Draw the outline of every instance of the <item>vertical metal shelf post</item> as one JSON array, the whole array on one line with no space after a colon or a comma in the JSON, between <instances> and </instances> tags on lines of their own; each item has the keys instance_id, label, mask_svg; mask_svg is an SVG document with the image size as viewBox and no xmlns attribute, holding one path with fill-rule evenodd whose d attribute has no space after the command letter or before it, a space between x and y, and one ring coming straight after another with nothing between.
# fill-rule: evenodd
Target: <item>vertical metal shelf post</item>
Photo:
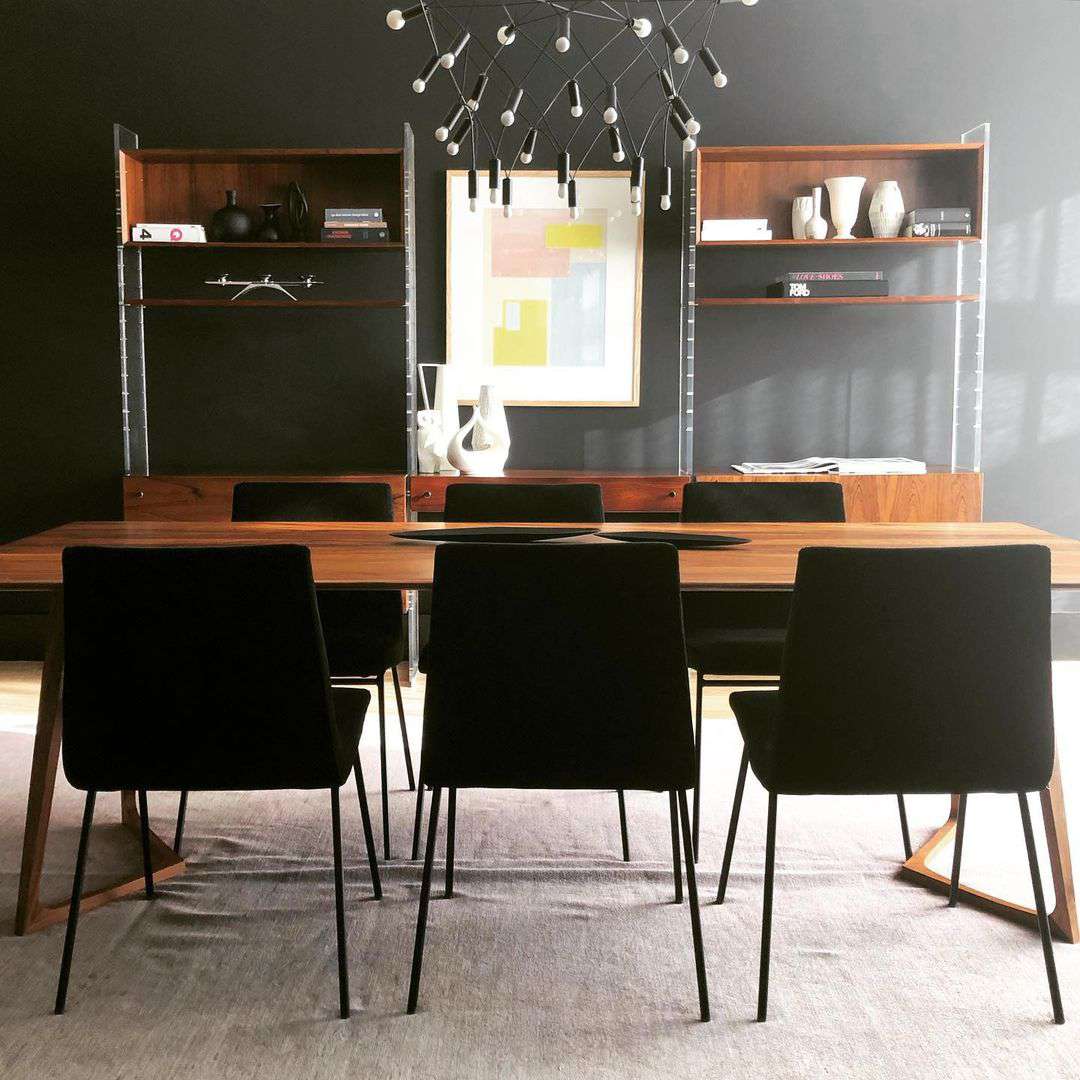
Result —
<instances>
[{"instance_id":1,"label":"vertical metal shelf post","mask_svg":"<svg viewBox=\"0 0 1080 1080\"><path fill-rule=\"evenodd\" d=\"M139 148L139 136L118 124L113 124L116 219L119 344L120 353L124 466L124 475L149 474L148 414L145 353L144 310L142 306L130 305L129 301L143 299L142 249L125 247L122 180L120 165L121 152Z\"/></svg>"},{"instance_id":2,"label":"vertical metal shelf post","mask_svg":"<svg viewBox=\"0 0 1080 1080\"><path fill-rule=\"evenodd\" d=\"M405 392L406 464L407 506L411 478L416 475L418 467L417 448L417 388L418 370L416 317L417 301L416 270L416 213L415 194L416 182L414 134L409 123L405 123L403 131L403 210L404 246ZM419 648L419 593L411 590L407 595L406 623L407 627L409 682L414 680L418 670ZM416 520L416 512L409 508L406 515L409 520Z\"/></svg>"},{"instance_id":3,"label":"vertical metal shelf post","mask_svg":"<svg viewBox=\"0 0 1080 1080\"><path fill-rule=\"evenodd\" d=\"M678 439L676 468L679 475L692 476L694 465L693 453L695 396L694 377L695 355L697 211L697 189L698 155L697 151L682 155L681 255L680 262L680 359L677 409Z\"/></svg>"},{"instance_id":4,"label":"vertical metal shelf post","mask_svg":"<svg viewBox=\"0 0 1080 1080\"><path fill-rule=\"evenodd\" d=\"M990 123L984 123L962 134L961 143L983 143L981 190L981 225L979 243L957 243L956 268L956 295L977 294L977 303L956 303L955 320L951 449L950 466L952 471L981 472L986 303L988 270Z\"/></svg>"}]
</instances>

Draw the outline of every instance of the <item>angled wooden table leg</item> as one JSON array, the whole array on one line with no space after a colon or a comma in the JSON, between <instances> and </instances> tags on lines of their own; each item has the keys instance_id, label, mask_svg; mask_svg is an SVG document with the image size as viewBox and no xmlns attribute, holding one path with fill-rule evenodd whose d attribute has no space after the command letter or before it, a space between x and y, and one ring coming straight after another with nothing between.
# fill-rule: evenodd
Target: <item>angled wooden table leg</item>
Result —
<instances>
[{"instance_id":1,"label":"angled wooden table leg","mask_svg":"<svg viewBox=\"0 0 1080 1080\"><path fill-rule=\"evenodd\" d=\"M1059 765L1056 758L1050 784L1041 794L1044 821L1056 901L1054 910L1049 917L1052 930L1059 939L1072 944L1080 943L1080 922L1078 918ZM900 875L946 893L950 886L949 878L931 869L928 864L939 850L953 843L960 797L955 795L951 798L949 818L901 867ZM1035 910L962 884L960 889L965 900L972 905L1036 927Z\"/></svg>"},{"instance_id":2,"label":"angled wooden table leg","mask_svg":"<svg viewBox=\"0 0 1080 1080\"><path fill-rule=\"evenodd\" d=\"M52 906L41 901L40 888L61 743L62 723L60 706L63 671L63 593L58 589L53 592L49 622L50 629L40 692L37 728L34 745L14 933L24 935L66 920L69 906L67 901ZM141 873L136 877L115 883L84 895L81 904L82 911L91 910L115 899L143 891L144 881ZM151 831L151 856L155 881L163 881L183 871L185 862L162 840ZM139 833L139 820L133 797L125 793L122 799L123 821Z\"/></svg>"}]
</instances>

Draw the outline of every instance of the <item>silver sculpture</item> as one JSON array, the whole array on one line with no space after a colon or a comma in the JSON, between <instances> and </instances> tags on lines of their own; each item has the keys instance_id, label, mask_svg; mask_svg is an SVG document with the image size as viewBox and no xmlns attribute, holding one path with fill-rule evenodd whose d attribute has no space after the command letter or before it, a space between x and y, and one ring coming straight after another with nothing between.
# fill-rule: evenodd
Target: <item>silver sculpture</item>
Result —
<instances>
[{"instance_id":1,"label":"silver sculpture","mask_svg":"<svg viewBox=\"0 0 1080 1080\"><path fill-rule=\"evenodd\" d=\"M279 292L295 302L299 299L285 287L310 289L314 285L324 284L324 282L317 280L313 274L300 275L299 280L275 281L272 275L268 274L257 280L235 280L225 273L218 278L206 280L204 284L221 286L226 288L241 286L240 291L233 295L230 300L237 300L249 292L258 289L267 289Z\"/></svg>"}]
</instances>

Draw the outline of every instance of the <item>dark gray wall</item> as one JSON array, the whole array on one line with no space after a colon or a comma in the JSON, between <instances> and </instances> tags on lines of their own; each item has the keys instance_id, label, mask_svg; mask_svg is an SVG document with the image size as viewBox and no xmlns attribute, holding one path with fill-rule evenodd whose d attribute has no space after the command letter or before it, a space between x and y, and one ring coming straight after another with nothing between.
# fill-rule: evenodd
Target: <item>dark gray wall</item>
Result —
<instances>
[{"instance_id":1,"label":"dark gray wall","mask_svg":"<svg viewBox=\"0 0 1080 1080\"><path fill-rule=\"evenodd\" d=\"M443 151L429 136L446 105L432 94L416 97L407 87L421 50L383 28L386 3L184 3L55 0L47 5L23 4L6 12L3 115L6 183L4 375L0 388L0 537L13 537L63 520L118 515L119 422L110 123L120 119L150 145L354 145L398 142L402 119L411 119L418 134L421 358L442 359ZM1077 320L1080 298L1080 134L1073 120L1080 80L1080 4L1058 0L827 0L763 0L754 10L728 6L718 14L718 49L733 80L723 95L701 88L693 95L709 144L949 140L984 119L993 123L986 441L987 513L1080 535ZM400 361L395 314L348 315L203 312L152 316L150 330L153 465L157 468L327 468L401 466ZM947 445L949 320L943 312L873 310L713 312L699 324L698 464L819 452L904 453L940 461ZM513 410L513 465L670 467L674 459L678 219L658 213L651 198L647 216L643 399L639 410ZM771 252L705 272L763 282L779 265ZM881 261L896 276L944 273L940 265L896 253Z\"/></svg>"}]
</instances>

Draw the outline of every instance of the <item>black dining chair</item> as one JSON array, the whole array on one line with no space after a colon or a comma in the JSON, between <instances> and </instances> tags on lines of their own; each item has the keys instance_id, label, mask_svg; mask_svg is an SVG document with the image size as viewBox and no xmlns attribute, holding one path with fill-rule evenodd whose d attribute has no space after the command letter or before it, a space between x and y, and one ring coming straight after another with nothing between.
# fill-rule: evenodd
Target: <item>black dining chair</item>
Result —
<instances>
[{"instance_id":1,"label":"black dining chair","mask_svg":"<svg viewBox=\"0 0 1080 1080\"><path fill-rule=\"evenodd\" d=\"M693 784L693 745L681 617L677 553L669 545L447 545L436 551L421 773L432 793L408 1004L410 1014L417 1005L442 790L449 790L445 895L452 895L458 790L467 788L637 790L668 793L676 899L681 899L680 845L684 850L701 1020L709 1020L709 1007L686 790ZM484 682L478 686L475 671L485 670Z\"/></svg>"},{"instance_id":2,"label":"black dining chair","mask_svg":"<svg viewBox=\"0 0 1080 1080\"><path fill-rule=\"evenodd\" d=\"M443 520L454 523L471 522L495 523L510 522L533 523L603 523L604 515L602 486L595 484L491 483L460 482L447 485Z\"/></svg>"},{"instance_id":3,"label":"black dining chair","mask_svg":"<svg viewBox=\"0 0 1080 1080\"><path fill-rule=\"evenodd\" d=\"M416 786L397 666L407 656L401 593L396 591L342 590L319 589L318 600L332 681L336 684L376 686L378 698L383 856L391 858L391 833L389 811L385 717L385 674L389 670L392 675L409 788ZM236 483L233 494L232 519L239 522L388 522L394 520L392 493L388 484L363 482L285 482L257 481Z\"/></svg>"},{"instance_id":4,"label":"black dining chair","mask_svg":"<svg viewBox=\"0 0 1080 1080\"><path fill-rule=\"evenodd\" d=\"M63 554L64 606L63 767L69 783L86 795L55 1009L58 1015L65 1009L95 798L100 791L138 791L146 898L155 896L147 792L329 789L333 840L340 1016L347 1019L349 1008L339 790L354 771L374 896L381 897L378 867L357 746L370 696L366 690L331 691L308 549L291 545L204 548L67 548Z\"/></svg>"},{"instance_id":5,"label":"black dining chair","mask_svg":"<svg viewBox=\"0 0 1080 1080\"><path fill-rule=\"evenodd\" d=\"M950 907L957 902L967 794L1008 792L1018 796L1054 1018L1064 1020L1026 793L1047 787L1054 759L1050 635L1050 554L1044 546L1022 545L949 549L804 549L800 554L779 691L737 693L730 698L745 742L744 759L769 793L757 1020L767 1018L778 796L910 793L960 794L950 890Z\"/></svg>"},{"instance_id":6,"label":"black dining chair","mask_svg":"<svg viewBox=\"0 0 1080 1080\"><path fill-rule=\"evenodd\" d=\"M486 483L460 482L447 485L443 519L447 522L506 523L604 523L603 490L599 484ZM414 861L418 858L425 784L421 784L417 791L414 819L411 856ZM624 793L618 791L621 842L624 861L630 861L629 841ZM426 649L421 656L420 669L427 673Z\"/></svg>"},{"instance_id":7,"label":"black dining chair","mask_svg":"<svg viewBox=\"0 0 1080 1080\"><path fill-rule=\"evenodd\" d=\"M705 687L773 686L780 670L790 603L790 593L758 591L754 592L687 592L683 596L688 658L696 677L695 736L697 771L693 802L693 824L695 852L699 852L701 751L703 723L703 694ZM843 486L831 481L780 481L693 482L684 486L681 521L703 523L744 522L845 522ZM737 781L735 805L727 837L721 881L725 884L733 853L738 813L745 782L745 770L741 770ZM906 858L912 855L904 798L897 795Z\"/></svg>"}]
</instances>

